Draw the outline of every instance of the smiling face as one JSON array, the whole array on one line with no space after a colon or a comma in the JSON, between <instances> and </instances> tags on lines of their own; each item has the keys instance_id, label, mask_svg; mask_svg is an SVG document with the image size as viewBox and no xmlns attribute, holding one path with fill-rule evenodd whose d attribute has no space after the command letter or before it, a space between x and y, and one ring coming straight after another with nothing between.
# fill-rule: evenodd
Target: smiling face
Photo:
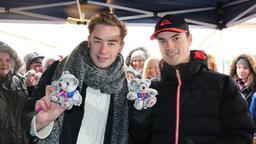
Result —
<instances>
[{"instance_id":1,"label":"smiling face","mask_svg":"<svg viewBox=\"0 0 256 144\"><path fill-rule=\"evenodd\" d=\"M143 69L145 60L143 57L135 57L131 60L131 64L135 70L140 71Z\"/></svg>"},{"instance_id":2,"label":"smiling face","mask_svg":"<svg viewBox=\"0 0 256 144\"><path fill-rule=\"evenodd\" d=\"M192 36L190 35L187 36L186 33L178 33L170 31L165 31L163 32L162 32L157 35L157 39L159 44L161 55L162 53L163 60L169 64L170 65L176 65L189 62L190 55L190 51L189 48L191 44L192 40Z\"/></svg>"},{"instance_id":3,"label":"smiling face","mask_svg":"<svg viewBox=\"0 0 256 144\"><path fill-rule=\"evenodd\" d=\"M38 72L42 73L43 71L42 62L34 62L36 63L31 63L29 66L29 70L35 70L38 74Z\"/></svg>"},{"instance_id":4,"label":"smiling face","mask_svg":"<svg viewBox=\"0 0 256 144\"><path fill-rule=\"evenodd\" d=\"M159 62L159 60L155 59L153 59L149 61L147 66L146 71L147 78L151 79L152 78L156 77L160 75Z\"/></svg>"},{"instance_id":5,"label":"smiling face","mask_svg":"<svg viewBox=\"0 0 256 144\"><path fill-rule=\"evenodd\" d=\"M109 67L116 59L123 48L123 42L120 36L120 31L119 27L115 26L110 26L101 24L97 24L92 32L89 36L88 39L90 50L90 56L94 64L99 68L104 68L102 69Z\"/></svg>"},{"instance_id":6,"label":"smiling face","mask_svg":"<svg viewBox=\"0 0 256 144\"><path fill-rule=\"evenodd\" d=\"M248 77L250 73L250 68L246 65L240 64L239 66L238 64L236 70L238 78L243 79L241 80L246 80Z\"/></svg>"},{"instance_id":7,"label":"smiling face","mask_svg":"<svg viewBox=\"0 0 256 144\"><path fill-rule=\"evenodd\" d=\"M4 76L3 77L5 76L12 71L13 67L12 62L12 60L9 54L5 52L0 52L0 76Z\"/></svg>"}]
</instances>

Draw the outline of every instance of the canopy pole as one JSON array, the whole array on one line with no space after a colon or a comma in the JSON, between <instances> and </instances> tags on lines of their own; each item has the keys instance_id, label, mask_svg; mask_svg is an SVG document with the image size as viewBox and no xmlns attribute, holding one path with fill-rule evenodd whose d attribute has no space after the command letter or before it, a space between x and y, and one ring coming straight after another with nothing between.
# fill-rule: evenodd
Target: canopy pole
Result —
<instances>
[{"instance_id":1,"label":"canopy pole","mask_svg":"<svg viewBox=\"0 0 256 144\"><path fill-rule=\"evenodd\" d=\"M83 21L84 19L81 9L80 3L79 0L76 0L78 11L80 20Z\"/></svg>"}]
</instances>

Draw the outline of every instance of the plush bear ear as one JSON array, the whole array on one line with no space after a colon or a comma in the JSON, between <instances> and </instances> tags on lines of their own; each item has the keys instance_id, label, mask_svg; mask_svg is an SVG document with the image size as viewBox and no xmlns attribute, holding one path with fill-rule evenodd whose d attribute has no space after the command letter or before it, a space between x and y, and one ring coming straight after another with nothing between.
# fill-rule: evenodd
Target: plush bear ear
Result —
<instances>
[{"instance_id":1,"label":"plush bear ear","mask_svg":"<svg viewBox=\"0 0 256 144\"><path fill-rule=\"evenodd\" d=\"M69 71L63 71L62 74L69 74Z\"/></svg>"},{"instance_id":2,"label":"plush bear ear","mask_svg":"<svg viewBox=\"0 0 256 144\"><path fill-rule=\"evenodd\" d=\"M150 79L146 79L144 80L146 85L149 87L151 84L151 80Z\"/></svg>"},{"instance_id":3,"label":"plush bear ear","mask_svg":"<svg viewBox=\"0 0 256 144\"><path fill-rule=\"evenodd\" d=\"M138 83L136 79L132 79L130 82L131 87L132 86L137 85L137 83Z\"/></svg>"},{"instance_id":4,"label":"plush bear ear","mask_svg":"<svg viewBox=\"0 0 256 144\"><path fill-rule=\"evenodd\" d=\"M79 83L78 78L77 80L74 76L74 78L72 78L74 82L74 85L79 85Z\"/></svg>"},{"instance_id":5,"label":"plush bear ear","mask_svg":"<svg viewBox=\"0 0 256 144\"><path fill-rule=\"evenodd\" d=\"M138 89L139 85L138 87L138 79L132 79L130 82L130 86L129 84L130 90L134 90Z\"/></svg>"}]
</instances>

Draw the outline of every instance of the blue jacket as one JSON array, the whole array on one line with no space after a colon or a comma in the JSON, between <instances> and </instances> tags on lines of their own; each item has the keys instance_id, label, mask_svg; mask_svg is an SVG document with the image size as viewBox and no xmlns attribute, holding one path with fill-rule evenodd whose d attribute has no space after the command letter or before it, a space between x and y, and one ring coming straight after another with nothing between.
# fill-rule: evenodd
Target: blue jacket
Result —
<instances>
[{"instance_id":1,"label":"blue jacket","mask_svg":"<svg viewBox=\"0 0 256 144\"><path fill-rule=\"evenodd\" d=\"M256 124L256 93L254 93L252 97L251 103L249 109L249 110L252 115L254 121Z\"/></svg>"}]
</instances>

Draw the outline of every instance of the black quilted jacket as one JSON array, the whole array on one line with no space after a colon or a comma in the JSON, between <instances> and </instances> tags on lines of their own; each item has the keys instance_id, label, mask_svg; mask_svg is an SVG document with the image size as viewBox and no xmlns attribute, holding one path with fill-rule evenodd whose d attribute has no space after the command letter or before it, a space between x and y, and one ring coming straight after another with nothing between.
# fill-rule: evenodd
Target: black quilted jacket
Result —
<instances>
[{"instance_id":1,"label":"black quilted jacket","mask_svg":"<svg viewBox=\"0 0 256 144\"><path fill-rule=\"evenodd\" d=\"M0 144L24 144L28 142L24 131L21 126L21 122L20 117L21 117L22 109L28 97L25 84L21 81L19 77L15 76L9 76L4 78L0 76Z\"/></svg>"},{"instance_id":2,"label":"black quilted jacket","mask_svg":"<svg viewBox=\"0 0 256 144\"><path fill-rule=\"evenodd\" d=\"M172 67L165 63L163 68L161 71L161 79L158 81L152 82L152 87L156 89L159 93L156 105L151 109L140 111L135 110L131 104L130 109L130 137L131 143L138 144L146 144L150 142L152 144L174 144L176 111L176 96L178 84L175 69L178 69L180 73L182 82L180 96L180 123L179 144L251 144L253 135L254 125L247 109L246 103L240 94L232 79L228 76L207 70L206 58L195 56L195 51L191 51L191 59L189 63L179 65Z\"/></svg>"}]
</instances>

